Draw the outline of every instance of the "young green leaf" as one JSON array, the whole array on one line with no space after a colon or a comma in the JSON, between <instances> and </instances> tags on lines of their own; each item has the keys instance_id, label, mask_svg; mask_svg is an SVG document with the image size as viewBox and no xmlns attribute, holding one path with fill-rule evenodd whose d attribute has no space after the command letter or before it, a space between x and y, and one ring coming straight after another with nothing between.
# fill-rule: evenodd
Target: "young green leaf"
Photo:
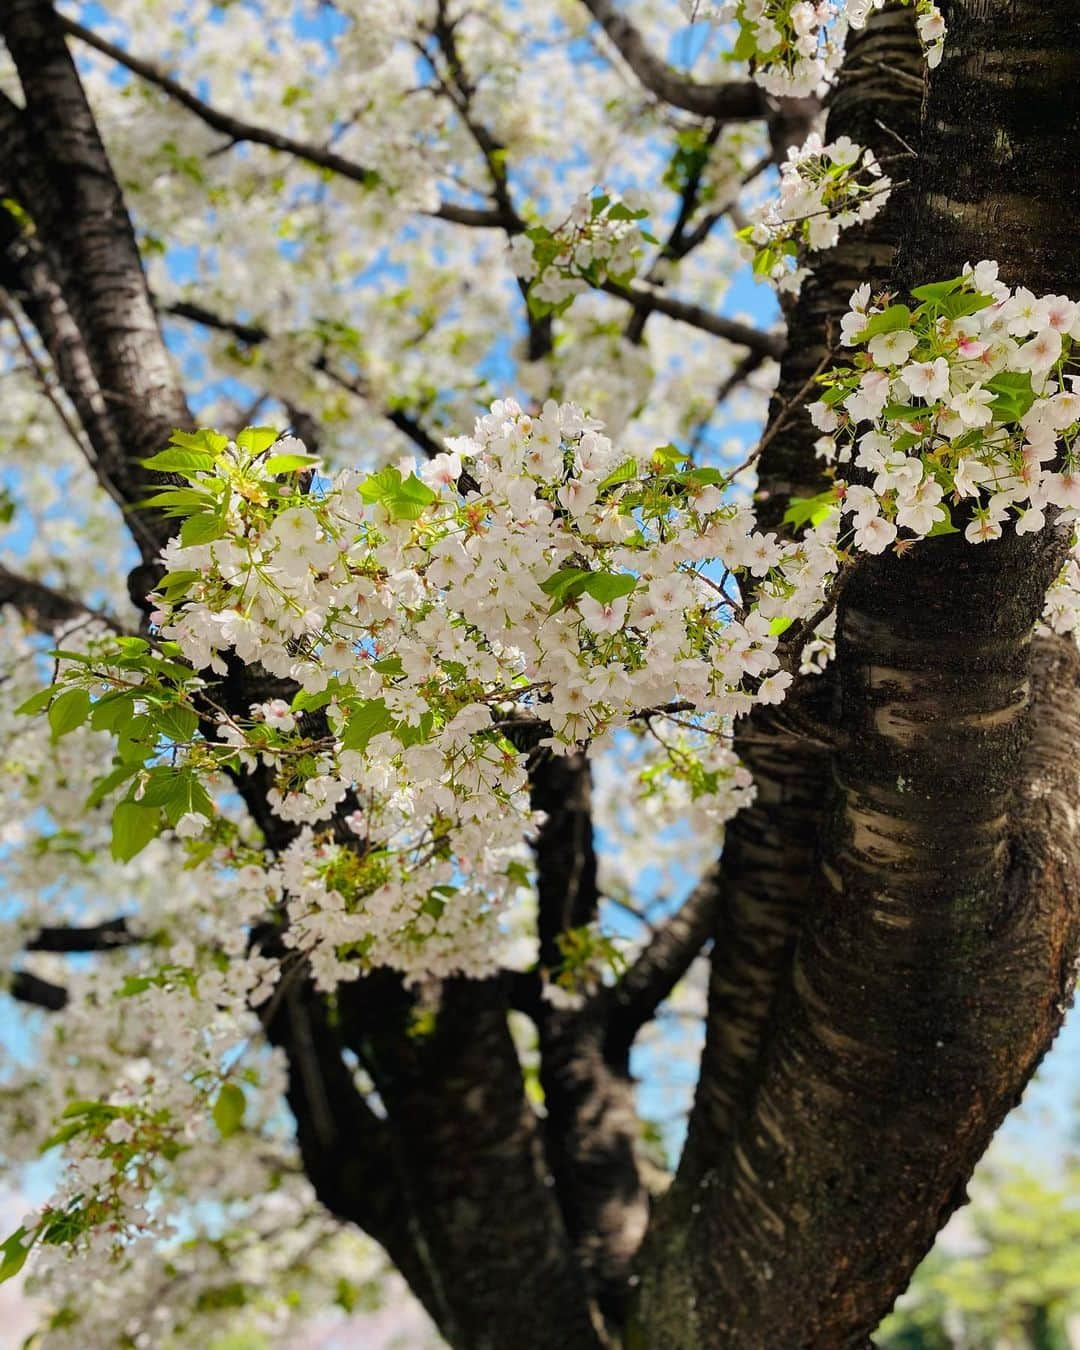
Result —
<instances>
[{"instance_id":1,"label":"young green leaf","mask_svg":"<svg viewBox=\"0 0 1080 1350\"><path fill-rule=\"evenodd\" d=\"M74 688L66 691L55 698L49 707L48 718L54 738L58 738L74 730L86 720L90 712L90 695L84 688Z\"/></svg>"},{"instance_id":2,"label":"young green leaf","mask_svg":"<svg viewBox=\"0 0 1080 1350\"><path fill-rule=\"evenodd\" d=\"M24 1265L32 1245L33 1239L25 1243L29 1231L23 1226L21 1226L0 1245L0 1284L16 1276Z\"/></svg>"},{"instance_id":3,"label":"young green leaf","mask_svg":"<svg viewBox=\"0 0 1080 1350\"><path fill-rule=\"evenodd\" d=\"M161 832L161 812L155 807L147 807L135 802L123 801L118 804L113 812L111 854L116 861L126 862L133 858Z\"/></svg>"},{"instance_id":4,"label":"young green leaf","mask_svg":"<svg viewBox=\"0 0 1080 1350\"><path fill-rule=\"evenodd\" d=\"M262 453L271 447L279 438L279 432L273 427L258 426L260 427L247 427L240 431L235 438L237 446L254 456Z\"/></svg>"},{"instance_id":5,"label":"young green leaf","mask_svg":"<svg viewBox=\"0 0 1080 1350\"><path fill-rule=\"evenodd\" d=\"M290 453L275 455L267 459L261 467L267 475L274 476L281 474L298 472L318 467L320 462L316 457Z\"/></svg>"},{"instance_id":6,"label":"young green leaf","mask_svg":"<svg viewBox=\"0 0 1080 1350\"><path fill-rule=\"evenodd\" d=\"M242 1124L246 1107L246 1099L242 1089L234 1083L227 1082L221 1087L212 1109L212 1117L222 1137L227 1138L235 1134Z\"/></svg>"},{"instance_id":7,"label":"young green leaf","mask_svg":"<svg viewBox=\"0 0 1080 1350\"><path fill-rule=\"evenodd\" d=\"M225 531L225 523L221 516L207 512L200 512L188 517L184 522L180 532L180 543L185 547L204 544L221 538Z\"/></svg>"},{"instance_id":8,"label":"young green leaf","mask_svg":"<svg viewBox=\"0 0 1080 1350\"><path fill-rule=\"evenodd\" d=\"M353 705L349 711L347 723L342 738L342 744L345 749L360 751L365 750L372 737L391 728L393 724L393 719L382 698Z\"/></svg>"}]
</instances>

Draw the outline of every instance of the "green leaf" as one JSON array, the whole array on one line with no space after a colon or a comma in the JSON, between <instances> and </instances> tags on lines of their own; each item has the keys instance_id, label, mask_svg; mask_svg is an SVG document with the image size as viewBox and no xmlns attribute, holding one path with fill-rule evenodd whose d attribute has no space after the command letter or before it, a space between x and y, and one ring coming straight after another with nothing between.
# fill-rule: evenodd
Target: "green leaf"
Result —
<instances>
[{"instance_id":1,"label":"green leaf","mask_svg":"<svg viewBox=\"0 0 1080 1350\"><path fill-rule=\"evenodd\" d=\"M639 471L637 463L633 458L627 458L599 484L598 491L602 491L606 489L634 479L638 476Z\"/></svg>"},{"instance_id":2,"label":"green leaf","mask_svg":"<svg viewBox=\"0 0 1080 1350\"><path fill-rule=\"evenodd\" d=\"M138 505L143 508L162 508L169 507L174 509L166 513L171 515L188 514L193 510L204 509L211 500L207 493L194 488L181 488L177 487L163 490L141 500Z\"/></svg>"},{"instance_id":3,"label":"green leaf","mask_svg":"<svg viewBox=\"0 0 1080 1350\"><path fill-rule=\"evenodd\" d=\"M932 537L960 532L958 528L953 525L947 505L946 507L942 502L941 507L946 513L944 517L936 521L926 537Z\"/></svg>"},{"instance_id":4,"label":"green leaf","mask_svg":"<svg viewBox=\"0 0 1080 1350\"><path fill-rule=\"evenodd\" d=\"M244 1117L246 1106L245 1094L240 1087L233 1083L227 1082L221 1087L212 1109L212 1116L222 1138L230 1138L240 1127Z\"/></svg>"},{"instance_id":5,"label":"green leaf","mask_svg":"<svg viewBox=\"0 0 1080 1350\"><path fill-rule=\"evenodd\" d=\"M113 730L116 737L116 754L126 762L136 762L141 766L151 752L152 748L153 735L151 719L146 713L139 713Z\"/></svg>"},{"instance_id":6,"label":"green leaf","mask_svg":"<svg viewBox=\"0 0 1080 1350\"><path fill-rule=\"evenodd\" d=\"M997 396L991 406L992 410L999 420L1016 421L1027 413L1035 401L1036 396L1031 384L1030 374L1026 372L1003 371L985 383L985 387Z\"/></svg>"},{"instance_id":7,"label":"green leaf","mask_svg":"<svg viewBox=\"0 0 1080 1350\"><path fill-rule=\"evenodd\" d=\"M371 503L379 503L389 494L397 490L401 483L401 475L399 470L391 467L369 475L359 483L358 490L364 501Z\"/></svg>"},{"instance_id":8,"label":"green leaf","mask_svg":"<svg viewBox=\"0 0 1080 1350\"><path fill-rule=\"evenodd\" d=\"M85 689L75 688L62 693L51 703L48 713L48 719L54 738L58 738L74 730L86 720L90 712L90 695Z\"/></svg>"},{"instance_id":9,"label":"green leaf","mask_svg":"<svg viewBox=\"0 0 1080 1350\"><path fill-rule=\"evenodd\" d=\"M135 701L137 696L135 692L126 690L109 693L95 703L89 719L93 730L113 731L120 727L134 715Z\"/></svg>"},{"instance_id":10,"label":"green leaf","mask_svg":"<svg viewBox=\"0 0 1080 1350\"><path fill-rule=\"evenodd\" d=\"M42 1155L80 1135L87 1129L88 1122L84 1120L69 1121L47 1137L40 1146L39 1151Z\"/></svg>"},{"instance_id":11,"label":"green leaf","mask_svg":"<svg viewBox=\"0 0 1080 1350\"><path fill-rule=\"evenodd\" d=\"M329 687L315 693L310 693L301 689L294 695L290 705L292 711L299 712L313 711L328 705L334 695L333 687Z\"/></svg>"},{"instance_id":12,"label":"green leaf","mask_svg":"<svg viewBox=\"0 0 1080 1350\"><path fill-rule=\"evenodd\" d=\"M54 686L51 685L36 692L19 705L15 710L15 715L35 715L45 710L54 696Z\"/></svg>"},{"instance_id":13,"label":"green leaf","mask_svg":"<svg viewBox=\"0 0 1080 1350\"><path fill-rule=\"evenodd\" d=\"M190 742L198 729L198 717L193 710L183 705L171 705L158 712L155 718L159 730L172 741L181 742Z\"/></svg>"},{"instance_id":14,"label":"green leaf","mask_svg":"<svg viewBox=\"0 0 1080 1350\"><path fill-rule=\"evenodd\" d=\"M393 519L417 519L428 505L437 498L437 494L413 474L403 481L397 468L389 468L369 476L359 486L359 492L365 501L381 504Z\"/></svg>"},{"instance_id":15,"label":"green leaf","mask_svg":"<svg viewBox=\"0 0 1080 1350\"><path fill-rule=\"evenodd\" d=\"M0 1245L0 1284L16 1276L25 1263L32 1244L24 1246L23 1241L28 1232L25 1226L21 1226Z\"/></svg>"},{"instance_id":16,"label":"green leaf","mask_svg":"<svg viewBox=\"0 0 1080 1350\"><path fill-rule=\"evenodd\" d=\"M393 719L383 699L379 698L353 705L349 710L348 719L342 738L342 748L363 752L372 738L376 735L391 729L393 725Z\"/></svg>"},{"instance_id":17,"label":"green leaf","mask_svg":"<svg viewBox=\"0 0 1080 1350\"><path fill-rule=\"evenodd\" d=\"M426 742L431 736L434 729L434 715L429 711L421 714L418 724L414 724L402 721L395 726L395 734L400 742L405 748Z\"/></svg>"},{"instance_id":18,"label":"green leaf","mask_svg":"<svg viewBox=\"0 0 1080 1350\"><path fill-rule=\"evenodd\" d=\"M615 202L607 212L608 219L619 221L631 221L643 219L648 215L647 211L628 207L624 202Z\"/></svg>"},{"instance_id":19,"label":"green leaf","mask_svg":"<svg viewBox=\"0 0 1080 1350\"><path fill-rule=\"evenodd\" d=\"M222 537L225 531L225 522L220 516L206 512L201 512L188 517L184 522L180 532L180 541L184 547L200 545L211 542Z\"/></svg>"},{"instance_id":20,"label":"green leaf","mask_svg":"<svg viewBox=\"0 0 1080 1350\"><path fill-rule=\"evenodd\" d=\"M186 475L197 472L205 472L214 469L215 457L203 450L195 450L170 447L140 462L144 468L164 472L174 472Z\"/></svg>"},{"instance_id":21,"label":"green leaf","mask_svg":"<svg viewBox=\"0 0 1080 1350\"><path fill-rule=\"evenodd\" d=\"M276 428L259 426L245 428L239 432L235 439L237 446L253 455L259 455L271 447L279 438L279 434Z\"/></svg>"},{"instance_id":22,"label":"green leaf","mask_svg":"<svg viewBox=\"0 0 1080 1350\"><path fill-rule=\"evenodd\" d=\"M759 277L767 277L771 274L773 266L777 258L776 250L767 246L760 248L755 252L752 263L752 274Z\"/></svg>"},{"instance_id":23,"label":"green leaf","mask_svg":"<svg viewBox=\"0 0 1080 1350\"><path fill-rule=\"evenodd\" d=\"M793 624L794 620L787 616L779 616L770 623L769 631L771 636L778 636L783 633Z\"/></svg>"},{"instance_id":24,"label":"green leaf","mask_svg":"<svg viewBox=\"0 0 1080 1350\"><path fill-rule=\"evenodd\" d=\"M113 791L127 781L139 771L139 765L130 763L123 763L96 780L92 789L86 800L86 808L91 809L97 807Z\"/></svg>"},{"instance_id":25,"label":"green leaf","mask_svg":"<svg viewBox=\"0 0 1080 1350\"><path fill-rule=\"evenodd\" d=\"M701 466L687 470L683 475L683 481L692 486L699 486L716 485L726 481L726 476L721 470L710 466Z\"/></svg>"},{"instance_id":26,"label":"green leaf","mask_svg":"<svg viewBox=\"0 0 1080 1350\"><path fill-rule=\"evenodd\" d=\"M269 457L261 467L266 474L273 476L288 473L298 472L317 467L321 461L316 457L297 454L280 454Z\"/></svg>"},{"instance_id":27,"label":"green leaf","mask_svg":"<svg viewBox=\"0 0 1080 1350\"><path fill-rule=\"evenodd\" d=\"M758 53L757 41L754 26L740 18L740 29L738 37L729 54L729 59L739 61L749 60Z\"/></svg>"},{"instance_id":28,"label":"green leaf","mask_svg":"<svg viewBox=\"0 0 1080 1350\"><path fill-rule=\"evenodd\" d=\"M822 392L821 399L827 406L833 407L838 404L852 392L857 386L857 381L848 381L834 385Z\"/></svg>"},{"instance_id":29,"label":"green leaf","mask_svg":"<svg viewBox=\"0 0 1080 1350\"><path fill-rule=\"evenodd\" d=\"M941 310L946 317L953 319L964 317L990 306L994 303L993 297L980 294L963 293L947 297L941 304Z\"/></svg>"},{"instance_id":30,"label":"green leaf","mask_svg":"<svg viewBox=\"0 0 1080 1350\"><path fill-rule=\"evenodd\" d=\"M189 812L200 814L211 820L215 813L214 804L204 786L195 777L191 771L183 776L183 797L177 794L164 807L166 818L170 826L175 827L182 816Z\"/></svg>"},{"instance_id":31,"label":"green leaf","mask_svg":"<svg viewBox=\"0 0 1080 1350\"><path fill-rule=\"evenodd\" d=\"M927 417L929 410L925 407L918 407L896 403L888 403L883 411L883 416L888 420L912 420Z\"/></svg>"},{"instance_id":32,"label":"green leaf","mask_svg":"<svg viewBox=\"0 0 1080 1350\"><path fill-rule=\"evenodd\" d=\"M165 574L157 585L157 590L169 600L174 600L187 591L193 582L200 579L200 575L197 571L186 569L172 572Z\"/></svg>"},{"instance_id":33,"label":"green leaf","mask_svg":"<svg viewBox=\"0 0 1080 1350\"><path fill-rule=\"evenodd\" d=\"M150 770L138 802L142 807L165 808L174 807L182 814L187 805L191 775L189 771L178 771L166 766L158 766Z\"/></svg>"},{"instance_id":34,"label":"green leaf","mask_svg":"<svg viewBox=\"0 0 1080 1350\"><path fill-rule=\"evenodd\" d=\"M917 299L934 303L939 303L954 292L962 285L964 278L958 277L950 280L922 285L913 289L911 293Z\"/></svg>"},{"instance_id":35,"label":"green leaf","mask_svg":"<svg viewBox=\"0 0 1080 1350\"><path fill-rule=\"evenodd\" d=\"M832 487L812 497L792 497L783 515L783 522L791 524L800 529L808 523L815 525L826 518L838 505L836 493Z\"/></svg>"},{"instance_id":36,"label":"green leaf","mask_svg":"<svg viewBox=\"0 0 1080 1350\"><path fill-rule=\"evenodd\" d=\"M116 861L126 862L133 858L161 832L161 819L159 810L155 807L147 807L135 802L123 801L118 804L113 812L111 854Z\"/></svg>"},{"instance_id":37,"label":"green leaf","mask_svg":"<svg viewBox=\"0 0 1080 1350\"><path fill-rule=\"evenodd\" d=\"M540 583L541 590L555 601L557 608L581 592L585 583L591 574L588 569L577 567L565 567L559 569L550 577Z\"/></svg>"},{"instance_id":38,"label":"green leaf","mask_svg":"<svg viewBox=\"0 0 1080 1350\"><path fill-rule=\"evenodd\" d=\"M416 519L426 507L436 500L438 494L426 485L414 473L402 482L400 489L392 495L390 505L391 513L395 519Z\"/></svg>"},{"instance_id":39,"label":"green leaf","mask_svg":"<svg viewBox=\"0 0 1080 1350\"><path fill-rule=\"evenodd\" d=\"M637 584L637 578L629 573L590 573L582 588L583 592L589 595L601 604L609 604L617 598L627 595L633 591Z\"/></svg>"},{"instance_id":40,"label":"green leaf","mask_svg":"<svg viewBox=\"0 0 1080 1350\"><path fill-rule=\"evenodd\" d=\"M94 1114L108 1109L105 1103L95 1100L88 1100L84 1099L71 1102L66 1106L61 1114L61 1118L66 1119Z\"/></svg>"},{"instance_id":41,"label":"green leaf","mask_svg":"<svg viewBox=\"0 0 1080 1350\"><path fill-rule=\"evenodd\" d=\"M871 317L866 327L859 336L859 341L864 342L875 336L886 333L910 328L912 315L907 306L903 305L892 305L882 312Z\"/></svg>"},{"instance_id":42,"label":"green leaf","mask_svg":"<svg viewBox=\"0 0 1080 1350\"><path fill-rule=\"evenodd\" d=\"M678 449L674 444L669 443L655 448L652 453L652 459L660 461L663 466L670 468L690 460L690 455Z\"/></svg>"},{"instance_id":43,"label":"green leaf","mask_svg":"<svg viewBox=\"0 0 1080 1350\"><path fill-rule=\"evenodd\" d=\"M216 432L209 428L201 428L193 433L175 431L170 438L170 445L178 446L186 449L208 453L215 457L221 454L228 447L228 437Z\"/></svg>"}]
</instances>

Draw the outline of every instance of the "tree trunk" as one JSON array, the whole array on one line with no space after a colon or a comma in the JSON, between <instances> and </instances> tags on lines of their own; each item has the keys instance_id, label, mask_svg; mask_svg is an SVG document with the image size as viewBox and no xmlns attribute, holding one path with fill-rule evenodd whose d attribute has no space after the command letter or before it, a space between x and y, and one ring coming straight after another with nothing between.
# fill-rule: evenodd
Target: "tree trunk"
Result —
<instances>
[{"instance_id":1,"label":"tree trunk","mask_svg":"<svg viewBox=\"0 0 1080 1350\"><path fill-rule=\"evenodd\" d=\"M1080 846L1075 829L1080 780L1061 754L1080 726L1076 655L1063 644L1030 641L1046 587L1060 565L1065 540L1050 532L978 547L952 536L868 563L843 596L838 622L835 725L845 732L832 757L832 802L793 962L781 977L739 1098L720 1075L732 1057L707 1052L685 1160L642 1262L643 1293L631 1343L652 1348L862 1346L963 1194L970 1171L1056 1033L1069 992L1077 940ZM968 259L999 256L1010 283L1077 294L1077 249L1059 223L1075 215L1077 187L1073 171L1080 53L1073 5L966 0L951 6L945 60L931 81L915 201L898 272L904 285L954 276ZM725 1046L734 989L718 943L709 1025L710 1048ZM770 824L783 840L787 805L779 799Z\"/></svg>"}]
</instances>

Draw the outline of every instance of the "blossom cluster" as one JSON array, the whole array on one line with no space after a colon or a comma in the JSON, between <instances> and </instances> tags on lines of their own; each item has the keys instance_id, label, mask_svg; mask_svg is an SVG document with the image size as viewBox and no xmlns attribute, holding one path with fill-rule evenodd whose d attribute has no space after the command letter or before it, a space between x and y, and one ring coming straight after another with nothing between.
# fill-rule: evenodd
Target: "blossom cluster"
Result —
<instances>
[{"instance_id":1,"label":"blossom cluster","mask_svg":"<svg viewBox=\"0 0 1080 1350\"><path fill-rule=\"evenodd\" d=\"M752 212L754 222L740 230L738 236L753 249L755 274L769 277L780 291L797 293L810 270L801 264L807 253L834 247L843 229L872 219L886 204L892 181L882 171L872 150L860 146L846 136L824 145L821 136L814 132L800 148L792 147L780 169L779 193Z\"/></svg>"},{"instance_id":2,"label":"blossom cluster","mask_svg":"<svg viewBox=\"0 0 1080 1350\"><path fill-rule=\"evenodd\" d=\"M1050 508L1064 521L1076 519L1080 506L1080 397L1075 343L1080 339L1080 306L1063 295L1036 296L1025 288L1010 289L998 280L996 263L983 261L952 280L920 286L913 291L914 308L860 286L842 323L841 343L857 351L852 361L820 377L826 392L808 411L822 435L817 451L827 460L858 471L842 490L844 515L851 517L856 546L874 554L904 542L960 529L952 514L961 510L964 535L974 543L999 538L1006 523L1022 534L1043 528Z\"/></svg>"},{"instance_id":3,"label":"blossom cluster","mask_svg":"<svg viewBox=\"0 0 1080 1350\"><path fill-rule=\"evenodd\" d=\"M260 762L273 772L270 807L300 831L274 881L290 919L286 940L303 948L324 988L380 962L423 975L490 969L495 916L527 874L522 842L533 826L525 767L532 748L563 754L642 718L684 717L726 739L731 719L759 702L779 701L793 676L781 667L780 632L818 608L835 565L835 516L795 543L758 531L751 511L728 500L721 471L693 467L674 447L627 457L576 406L548 403L535 418L507 399L418 471L410 461L366 477L347 471L303 493L297 481L303 454L251 432L231 444L209 432L188 438L148 463L187 476L190 486L161 494L186 520L165 554L167 573L153 618L161 633L205 679L226 673L229 656L301 686L296 696L252 706L249 718L219 714L216 739L195 752L250 769ZM732 771L701 778L730 814L744 786ZM334 817L345 820L348 846L327 834ZM184 818L180 832L198 833L200 822Z\"/></svg>"},{"instance_id":4,"label":"blossom cluster","mask_svg":"<svg viewBox=\"0 0 1080 1350\"><path fill-rule=\"evenodd\" d=\"M644 245L657 240L638 224L649 212L631 205L624 197L600 193L579 195L564 221L553 230L540 223L513 237L509 245L510 263L517 277L529 284L528 296L530 309L536 316L564 313L577 295L608 281L625 285L633 276Z\"/></svg>"},{"instance_id":5,"label":"blossom cluster","mask_svg":"<svg viewBox=\"0 0 1080 1350\"><path fill-rule=\"evenodd\" d=\"M754 77L769 93L782 97L804 97L819 92L833 79L842 59L847 28L862 28L873 11L881 8L886 0L729 0L713 9L720 21L736 21L740 29L733 56L752 61ZM946 24L934 0L905 0L916 8L918 31L930 68L940 63Z\"/></svg>"},{"instance_id":6,"label":"blossom cluster","mask_svg":"<svg viewBox=\"0 0 1080 1350\"><path fill-rule=\"evenodd\" d=\"M118 1256L134 1239L169 1238L176 1233L166 1208L155 1202L166 1169L180 1154L201 1146L219 1147L242 1127L248 1098L240 1082L260 1085L259 1075L238 1058L255 1026L250 1007L265 1000L280 973L278 963L257 953L209 951L180 936L136 972L119 967L97 970L86 977L85 1013L63 1027L61 1088L68 1099L42 1149L63 1148L65 1171L47 1206L30 1215L2 1245L4 1279L16 1272L36 1246L102 1257ZM232 930L231 947L244 942L243 918L254 921L266 899L258 890L246 894L242 883L229 889L242 925ZM122 1061L105 1066L99 1058L77 1071L87 1034L100 1035L105 1026L111 1034L111 1059ZM99 1086L106 1066L117 1072L105 1096L81 1097L71 1091L81 1077L86 1091ZM87 1011L98 1025L87 1026Z\"/></svg>"}]
</instances>

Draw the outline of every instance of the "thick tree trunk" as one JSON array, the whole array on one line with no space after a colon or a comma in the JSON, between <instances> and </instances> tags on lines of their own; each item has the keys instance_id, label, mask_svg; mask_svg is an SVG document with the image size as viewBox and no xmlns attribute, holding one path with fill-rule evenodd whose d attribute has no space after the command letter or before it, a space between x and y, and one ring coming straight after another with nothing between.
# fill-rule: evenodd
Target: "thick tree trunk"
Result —
<instances>
[{"instance_id":1,"label":"thick tree trunk","mask_svg":"<svg viewBox=\"0 0 1080 1350\"><path fill-rule=\"evenodd\" d=\"M769 1008L765 1034L736 1098L707 1055L685 1162L643 1263L643 1296L632 1344L672 1349L863 1346L963 1193L970 1171L1056 1032L1070 989L1078 934L1080 847L1075 828L1080 778L1061 758L1061 741L1080 730L1076 654L1051 643L1033 666L1031 637L1047 584L1061 563L1063 539L1052 533L976 547L955 536L875 561L859 572L841 603L835 679L843 741L833 756L833 804L795 957ZM1000 256L1009 282L1077 295L1077 249L1060 224L1076 215L1074 161L1080 52L1073 5L964 0L950 6L946 60L931 82L914 216L900 273L905 284L957 275L965 260ZM711 1048L732 1039L725 1021L735 990L715 983L709 1030ZM1054 801L1053 820L1033 811L1033 798ZM784 803L773 822L783 836Z\"/></svg>"},{"instance_id":2,"label":"thick tree trunk","mask_svg":"<svg viewBox=\"0 0 1080 1350\"><path fill-rule=\"evenodd\" d=\"M810 898L831 776L828 741L805 731L818 723L827 739L833 677L833 671L802 684L781 708L759 708L736 730L740 752L754 775L757 798L732 821L725 839L723 900L717 912L710 990L711 1013L695 1112L708 1115L708 1127L697 1136L710 1145L685 1156L682 1169L707 1167L712 1150L723 1147L758 1053L777 986L790 961L793 944ZM759 462L758 508L765 526L779 530L789 497L819 493L829 482L812 447L817 435L805 410L807 383L827 359L852 291L863 282L886 283L912 199L911 186L897 188L886 207L867 227L846 232L815 268L790 316L788 344L768 421L774 432ZM864 31L853 34L826 122L828 140L847 135L888 161L898 183L911 178L915 157L903 147L918 144L923 62L911 10L891 9L875 14Z\"/></svg>"}]
</instances>

